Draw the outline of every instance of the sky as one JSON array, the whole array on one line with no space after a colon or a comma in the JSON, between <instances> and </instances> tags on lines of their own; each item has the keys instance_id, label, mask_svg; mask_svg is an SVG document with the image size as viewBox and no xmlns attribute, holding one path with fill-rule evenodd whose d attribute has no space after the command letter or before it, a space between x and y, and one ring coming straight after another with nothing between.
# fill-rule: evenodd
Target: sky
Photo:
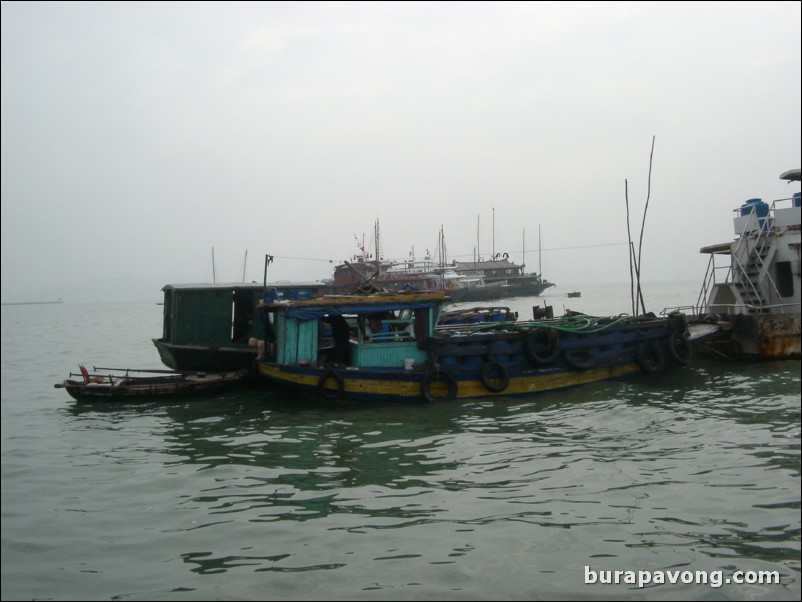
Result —
<instances>
[{"instance_id":1,"label":"sky","mask_svg":"<svg viewBox=\"0 0 802 602\"><path fill-rule=\"evenodd\" d=\"M639 246L643 281L702 281L708 261L699 248L733 239L732 212L750 198L784 199L800 188L778 179L781 172L800 167L802 40L800 2L224 2L2 2L2 301L78 299L91 289L92 300L159 298L163 283L263 280L265 255L270 254L269 281L331 278L334 266L358 253L358 242L372 249L374 226L379 221L382 257L395 260L435 253L442 228L449 260L502 253L558 284L629 282L628 239Z\"/></svg>"}]
</instances>

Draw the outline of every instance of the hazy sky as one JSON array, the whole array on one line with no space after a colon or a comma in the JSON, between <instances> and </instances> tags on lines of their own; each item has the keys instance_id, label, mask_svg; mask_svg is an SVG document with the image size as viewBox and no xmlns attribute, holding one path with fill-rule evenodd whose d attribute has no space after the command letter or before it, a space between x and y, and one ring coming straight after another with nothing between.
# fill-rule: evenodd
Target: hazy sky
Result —
<instances>
[{"instance_id":1,"label":"hazy sky","mask_svg":"<svg viewBox=\"0 0 802 602\"><path fill-rule=\"evenodd\" d=\"M732 239L732 210L749 198L777 199L799 189L777 179L780 173L800 166L801 2L660 2L412 3L330 2L202 3L2 2L2 299L6 300L98 277L150 278L162 283L212 281L212 247L217 281L241 280L248 251L246 280L262 280L264 254L273 254L270 279L330 278L333 265L357 252L357 238L371 244L374 222L380 220L384 257L400 258L434 252L442 225L450 258L470 260L478 247L481 255L505 251L518 263L525 243L527 266L557 283L628 282L624 182L628 179L633 235L638 236L645 202L652 136L656 137L650 201L643 244L644 280L702 280L707 260L699 247Z\"/></svg>"}]
</instances>

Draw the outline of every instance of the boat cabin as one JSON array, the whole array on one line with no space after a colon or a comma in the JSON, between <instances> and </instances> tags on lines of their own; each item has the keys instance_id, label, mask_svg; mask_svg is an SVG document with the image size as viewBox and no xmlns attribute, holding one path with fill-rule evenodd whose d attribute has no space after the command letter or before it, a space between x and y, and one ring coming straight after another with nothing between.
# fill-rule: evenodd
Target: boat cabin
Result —
<instances>
[{"instance_id":1,"label":"boat cabin","mask_svg":"<svg viewBox=\"0 0 802 602\"><path fill-rule=\"evenodd\" d=\"M424 362L429 338L432 334L445 298L442 293L400 293L363 296L335 296L291 303L269 303L265 306L267 327L265 338L268 342L266 361L282 365L319 366L406 368Z\"/></svg>"},{"instance_id":2,"label":"boat cabin","mask_svg":"<svg viewBox=\"0 0 802 602\"><path fill-rule=\"evenodd\" d=\"M254 283L241 283L169 284L163 287L164 296L163 329L162 337L153 341L159 352L163 363L176 370L217 371L237 370L250 367L258 351L251 344L251 339L260 337L264 330L258 305L265 294L264 284ZM275 283L268 289L275 299L310 299L319 295L326 285L319 283Z\"/></svg>"}]
</instances>

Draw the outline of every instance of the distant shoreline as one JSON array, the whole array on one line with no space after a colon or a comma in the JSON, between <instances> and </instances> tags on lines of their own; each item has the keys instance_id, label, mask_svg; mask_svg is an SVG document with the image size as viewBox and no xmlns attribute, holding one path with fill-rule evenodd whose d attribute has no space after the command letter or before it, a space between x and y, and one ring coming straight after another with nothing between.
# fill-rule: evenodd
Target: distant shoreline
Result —
<instances>
[{"instance_id":1,"label":"distant shoreline","mask_svg":"<svg viewBox=\"0 0 802 602\"><path fill-rule=\"evenodd\" d=\"M12 305L27 305L50 304L60 304L65 303L60 299L53 301L42 301L20 302L2 303L1 306Z\"/></svg>"}]
</instances>

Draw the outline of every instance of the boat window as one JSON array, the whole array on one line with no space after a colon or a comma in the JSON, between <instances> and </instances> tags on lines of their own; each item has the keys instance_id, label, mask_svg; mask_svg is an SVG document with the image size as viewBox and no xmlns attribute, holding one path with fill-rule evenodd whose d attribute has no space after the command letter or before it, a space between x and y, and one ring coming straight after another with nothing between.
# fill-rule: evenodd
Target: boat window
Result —
<instances>
[{"instance_id":1,"label":"boat window","mask_svg":"<svg viewBox=\"0 0 802 602\"><path fill-rule=\"evenodd\" d=\"M790 261L776 262L776 281L778 291L781 297L790 297L794 296L794 291L793 276Z\"/></svg>"},{"instance_id":2,"label":"boat window","mask_svg":"<svg viewBox=\"0 0 802 602\"><path fill-rule=\"evenodd\" d=\"M390 311L382 313L361 315L358 320L360 335L360 341L374 343L386 343L409 342L416 339L417 331L415 315L410 312L400 312L396 315Z\"/></svg>"}]
</instances>

